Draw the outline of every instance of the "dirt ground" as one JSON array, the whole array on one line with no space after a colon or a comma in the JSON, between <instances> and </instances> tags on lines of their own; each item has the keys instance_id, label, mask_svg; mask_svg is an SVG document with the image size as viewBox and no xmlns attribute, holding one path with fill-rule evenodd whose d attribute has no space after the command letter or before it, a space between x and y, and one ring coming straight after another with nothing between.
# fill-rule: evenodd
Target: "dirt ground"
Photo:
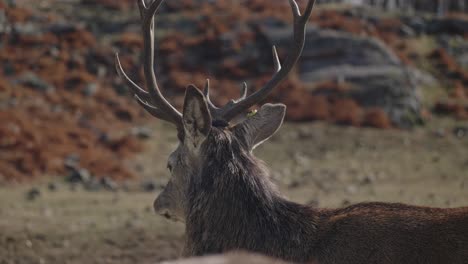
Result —
<instances>
[{"instance_id":1,"label":"dirt ground","mask_svg":"<svg viewBox=\"0 0 468 264\"><path fill-rule=\"evenodd\" d=\"M468 206L468 135L454 134L453 130L460 125L448 120L437 120L432 126L409 131L367 129L335 126L322 123L304 124L287 124L266 144L258 148L256 154L270 165L275 180L284 194L295 201L322 207L337 207L364 201L385 201L444 207ZM134 162L141 172L140 182L126 182L127 190L91 192L54 179L56 190L49 190L51 180L43 180L27 185L0 187L0 263L153 263L163 260L177 258L183 244L184 225L168 221L152 213L152 202L167 180L166 163L167 157L177 142L172 127L156 122L151 140L147 141L146 151ZM157 192L136 191L132 187L149 178L154 179L161 184ZM31 200L31 188L36 188L39 193L36 198Z\"/></svg>"}]
</instances>

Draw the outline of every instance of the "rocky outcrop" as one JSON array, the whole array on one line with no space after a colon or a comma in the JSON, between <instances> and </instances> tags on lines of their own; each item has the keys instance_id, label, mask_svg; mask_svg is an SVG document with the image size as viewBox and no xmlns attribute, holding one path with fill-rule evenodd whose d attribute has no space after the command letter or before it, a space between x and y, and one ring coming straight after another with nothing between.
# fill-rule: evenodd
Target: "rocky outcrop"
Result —
<instances>
[{"instance_id":1,"label":"rocky outcrop","mask_svg":"<svg viewBox=\"0 0 468 264\"><path fill-rule=\"evenodd\" d=\"M393 123L401 127L410 127L418 122L421 108L419 86L437 82L429 75L404 65L396 55L383 43L375 38L364 36L357 36L352 34L330 30L325 30L312 27L307 31L307 43L298 67L300 79L309 85L326 81L333 81L350 84L351 88L343 95L352 98L361 106L382 108L389 116ZM282 29L269 29L264 31L271 43L277 43L281 46L286 47L290 32Z\"/></svg>"}]
</instances>

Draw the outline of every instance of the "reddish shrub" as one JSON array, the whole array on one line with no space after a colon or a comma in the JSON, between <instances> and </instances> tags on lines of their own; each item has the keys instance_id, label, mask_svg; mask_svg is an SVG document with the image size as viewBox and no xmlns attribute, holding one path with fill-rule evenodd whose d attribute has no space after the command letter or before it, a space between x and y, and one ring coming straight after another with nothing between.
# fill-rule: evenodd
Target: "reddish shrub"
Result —
<instances>
[{"instance_id":1,"label":"reddish shrub","mask_svg":"<svg viewBox=\"0 0 468 264\"><path fill-rule=\"evenodd\" d=\"M468 120L468 110L463 105L459 104L456 107L454 114L455 118L459 120Z\"/></svg>"},{"instance_id":2,"label":"reddish shrub","mask_svg":"<svg viewBox=\"0 0 468 264\"><path fill-rule=\"evenodd\" d=\"M398 50L397 46L401 41L401 39L397 34L385 32L379 32L378 31L377 36L388 45L396 50Z\"/></svg>"},{"instance_id":3,"label":"reddish shrub","mask_svg":"<svg viewBox=\"0 0 468 264\"><path fill-rule=\"evenodd\" d=\"M465 88L461 82L460 81L456 81L453 89L450 94L451 97L455 99L464 99L468 96L466 96Z\"/></svg>"},{"instance_id":4,"label":"reddish shrub","mask_svg":"<svg viewBox=\"0 0 468 264\"><path fill-rule=\"evenodd\" d=\"M366 23L365 21L358 18L352 17L347 16L338 11L334 10L324 10L317 13L317 15L314 14L311 19L313 22L317 23L319 27L332 29L337 30L345 31L351 33L359 35L364 33L371 34L375 32L375 28L370 24Z\"/></svg>"},{"instance_id":5,"label":"reddish shrub","mask_svg":"<svg viewBox=\"0 0 468 264\"><path fill-rule=\"evenodd\" d=\"M80 166L88 169L93 173L99 176L107 175L113 177L131 177L132 173L123 167L118 157L124 157L141 149L140 143L131 139L127 136L111 144L101 142L97 134L80 126L72 117L64 113L50 114L42 108L35 107L28 110L10 110L0 113L2 124L0 128L0 150L2 157L0 164L0 169L6 179L24 180L38 176L43 173L54 174L61 174L65 172L64 160L68 154L76 154L80 155ZM95 166L100 163L106 164L105 168ZM118 175L114 173L118 170Z\"/></svg>"},{"instance_id":6,"label":"reddish shrub","mask_svg":"<svg viewBox=\"0 0 468 264\"><path fill-rule=\"evenodd\" d=\"M379 31L390 32L395 33L399 33L400 28L404 25L403 24L400 19L396 18L383 18L385 19L380 19L376 25Z\"/></svg>"},{"instance_id":7,"label":"reddish shrub","mask_svg":"<svg viewBox=\"0 0 468 264\"><path fill-rule=\"evenodd\" d=\"M15 7L13 8L6 8L6 14L9 19L9 21L11 21L15 23L26 22L31 17L32 13L30 10L23 8L19 7Z\"/></svg>"},{"instance_id":8,"label":"reddish shrub","mask_svg":"<svg viewBox=\"0 0 468 264\"><path fill-rule=\"evenodd\" d=\"M228 58L223 60L221 66L220 70L227 76L225 77L230 77L236 79L240 79L245 77L248 76L248 72L244 69L241 67L239 67L239 63L236 60Z\"/></svg>"},{"instance_id":9,"label":"reddish shrub","mask_svg":"<svg viewBox=\"0 0 468 264\"><path fill-rule=\"evenodd\" d=\"M468 106L466 106L461 102L437 102L434 108L434 112L441 114L450 115L460 120L468 120Z\"/></svg>"},{"instance_id":10,"label":"reddish shrub","mask_svg":"<svg viewBox=\"0 0 468 264\"><path fill-rule=\"evenodd\" d=\"M404 64L409 65L413 65L413 59L411 58L413 54L408 54L407 52L401 51L397 51L396 53L399 58Z\"/></svg>"},{"instance_id":11,"label":"reddish shrub","mask_svg":"<svg viewBox=\"0 0 468 264\"><path fill-rule=\"evenodd\" d=\"M121 0L117 1L113 0L82 0L82 3L91 5L95 5L102 6L102 7L116 10L128 10L133 2L134 1L125 0Z\"/></svg>"},{"instance_id":12,"label":"reddish shrub","mask_svg":"<svg viewBox=\"0 0 468 264\"><path fill-rule=\"evenodd\" d=\"M379 108L371 108L366 110L363 123L364 126L368 126L377 128L386 129L392 128L392 124L387 114L383 109Z\"/></svg>"},{"instance_id":13,"label":"reddish shrub","mask_svg":"<svg viewBox=\"0 0 468 264\"><path fill-rule=\"evenodd\" d=\"M67 48L79 50L83 50L88 49L94 46L96 46L97 42L95 36L90 32L84 29L78 29L76 30L63 35L58 35L61 40L62 46L66 47Z\"/></svg>"},{"instance_id":14,"label":"reddish shrub","mask_svg":"<svg viewBox=\"0 0 468 264\"><path fill-rule=\"evenodd\" d=\"M331 111L331 116L332 120L336 122L337 124L358 126L361 125L361 121L362 109L354 100L346 98L338 99L334 100L333 105Z\"/></svg>"},{"instance_id":15,"label":"reddish shrub","mask_svg":"<svg viewBox=\"0 0 468 264\"><path fill-rule=\"evenodd\" d=\"M72 71L67 74L65 81L65 88L73 88L80 87L84 85L88 84L96 80L96 77L85 71Z\"/></svg>"},{"instance_id":16,"label":"reddish shrub","mask_svg":"<svg viewBox=\"0 0 468 264\"><path fill-rule=\"evenodd\" d=\"M121 34L115 42L115 44L124 47L128 49L142 49L143 45L143 40L141 35L131 32L126 32Z\"/></svg>"},{"instance_id":17,"label":"reddish shrub","mask_svg":"<svg viewBox=\"0 0 468 264\"><path fill-rule=\"evenodd\" d=\"M351 85L347 83L338 83L335 81L324 81L317 84L316 85L314 89L314 94L323 94L327 95L338 94L343 94L347 92L351 89Z\"/></svg>"},{"instance_id":18,"label":"reddish shrub","mask_svg":"<svg viewBox=\"0 0 468 264\"><path fill-rule=\"evenodd\" d=\"M434 107L434 112L438 114L451 114L455 112L457 108L457 104L452 102L437 102Z\"/></svg>"},{"instance_id":19,"label":"reddish shrub","mask_svg":"<svg viewBox=\"0 0 468 264\"><path fill-rule=\"evenodd\" d=\"M423 108L420 113L421 118L424 120L430 120L432 117L431 113L428 109L424 108Z\"/></svg>"},{"instance_id":20,"label":"reddish shrub","mask_svg":"<svg viewBox=\"0 0 468 264\"><path fill-rule=\"evenodd\" d=\"M159 47L161 51L161 52L168 53L176 52L177 51L184 47L183 44L184 38L183 34L178 33L174 33L167 36L160 42Z\"/></svg>"},{"instance_id":21,"label":"reddish shrub","mask_svg":"<svg viewBox=\"0 0 468 264\"><path fill-rule=\"evenodd\" d=\"M438 67L442 70L446 72L455 71L459 68L458 64L454 58L444 49L442 48L438 48L431 53L429 54L429 58L438 60Z\"/></svg>"},{"instance_id":22,"label":"reddish shrub","mask_svg":"<svg viewBox=\"0 0 468 264\"><path fill-rule=\"evenodd\" d=\"M328 120L330 115L330 106L328 100L325 96L313 96L309 98L308 97L307 103L309 107L309 110L306 116L312 120Z\"/></svg>"}]
</instances>

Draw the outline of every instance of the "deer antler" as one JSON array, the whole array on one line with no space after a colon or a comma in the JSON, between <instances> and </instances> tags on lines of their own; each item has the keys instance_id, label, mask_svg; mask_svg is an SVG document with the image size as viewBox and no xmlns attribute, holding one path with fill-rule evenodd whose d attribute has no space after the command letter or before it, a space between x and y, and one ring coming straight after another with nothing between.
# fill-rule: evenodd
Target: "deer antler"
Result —
<instances>
[{"instance_id":1,"label":"deer antler","mask_svg":"<svg viewBox=\"0 0 468 264\"><path fill-rule=\"evenodd\" d=\"M154 31L155 27L154 16L164 0L154 0L148 7L144 0L137 0L142 22L142 27L144 42L144 49L143 53L144 65L144 72L146 84L148 91L145 90L140 87L128 77L121 65L118 53L116 53L116 70L130 88L139 104L146 110L155 117L175 124L178 128L182 127L182 114L170 104L164 97L160 91L154 71Z\"/></svg>"},{"instance_id":2,"label":"deer antler","mask_svg":"<svg viewBox=\"0 0 468 264\"><path fill-rule=\"evenodd\" d=\"M255 104L265 99L270 92L287 76L297 62L302 52L304 46L306 26L316 0L309 0L305 12L301 15L300 10L295 0L289 0L292 10L294 18L294 46L286 58L284 66L282 66L277 52L275 46L273 46L273 55L276 73L262 88L249 96L247 96L247 84L243 82L240 99L232 100L224 106L220 108L216 107L211 101L209 97L209 80L207 80L204 93L207 99L210 112L214 122L223 126L227 126L231 120ZM139 104L146 110L155 117L172 123L176 125L178 129L182 129L182 114L170 104L164 97L159 89L154 71L154 16L164 0L154 0L148 7L144 0L137 0L142 21L142 26L144 41L144 72L146 84L148 91L140 87L128 77L123 69L119 59L118 53L116 53L116 67L117 71L127 84L133 93Z\"/></svg>"},{"instance_id":3,"label":"deer antler","mask_svg":"<svg viewBox=\"0 0 468 264\"><path fill-rule=\"evenodd\" d=\"M289 0L292 10L294 18L294 46L286 58L284 66L282 66L275 46L273 46L273 55L276 72L272 78L259 90L247 97L247 87L246 83L243 84L241 97L237 100L232 100L221 108L216 107L209 98L209 84L208 80L205 88L205 94L208 99L208 104L213 120L221 121L227 124L231 120L255 104L266 98L271 91L281 83L289 73L297 62L302 52L305 42L306 25L309 19L315 3L315 0L309 0L305 11L303 15L300 14L300 10L295 0Z\"/></svg>"}]
</instances>

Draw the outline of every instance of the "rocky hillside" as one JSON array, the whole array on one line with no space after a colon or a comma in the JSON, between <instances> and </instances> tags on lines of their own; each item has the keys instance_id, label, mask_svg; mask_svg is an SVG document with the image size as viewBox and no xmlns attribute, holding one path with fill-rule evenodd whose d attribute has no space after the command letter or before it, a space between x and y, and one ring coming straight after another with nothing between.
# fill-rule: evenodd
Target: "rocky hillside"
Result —
<instances>
[{"instance_id":1,"label":"rocky hillside","mask_svg":"<svg viewBox=\"0 0 468 264\"><path fill-rule=\"evenodd\" d=\"M19 1L0 2L0 57L2 64L0 77L0 179L21 181L40 175L66 175L85 170L96 177L130 178L135 174L125 161L142 149L142 142L150 133L142 125L150 119L128 97L127 90L114 71L113 52L120 51L123 66L138 84L143 82L140 56L142 45L139 29L139 18L134 1L84 0L56 1ZM269 101L282 102L288 105L288 121L324 120L338 124L384 128L410 128L428 121L432 112L452 115L461 120L468 119L467 95L468 91L468 40L468 21L463 15L440 18L424 15L384 14L365 8L322 8L318 7L311 19L304 54L296 70L270 97ZM178 1L167 1L158 19L157 72L164 92L177 107L181 107L185 86L191 82L202 88L206 78L211 78L214 103L222 104L238 96L240 83L246 80L252 92L271 78L273 68L269 46L275 44L279 46L282 59L289 44L291 16L287 0L244 0L239 3L228 1Z\"/></svg>"}]
</instances>

